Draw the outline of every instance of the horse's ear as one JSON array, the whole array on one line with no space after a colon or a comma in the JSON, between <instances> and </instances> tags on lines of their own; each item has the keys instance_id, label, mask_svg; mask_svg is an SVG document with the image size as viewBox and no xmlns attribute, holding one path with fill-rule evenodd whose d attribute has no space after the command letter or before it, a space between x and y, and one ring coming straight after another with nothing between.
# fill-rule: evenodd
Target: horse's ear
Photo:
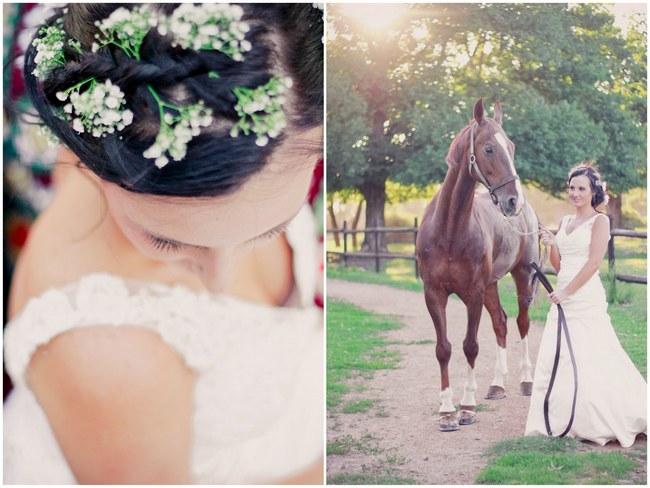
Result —
<instances>
[{"instance_id":1,"label":"horse's ear","mask_svg":"<svg viewBox=\"0 0 650 488\"><path fill-rule=\"evenodd\" d=\"M501 127L502 123L503 117L503 112L499 101L496 101L494 107L494 115L493 117L496 123L497 122Z\"/></svg>"},{"instance_id":2,"label":"horse's ear","mask_svg":"<svg viewBox=\"0 0 650 488\"><path fill-rule=\"evenodd\" d=\"M484 111L483 106L483 100L481 97L476 103L474 107L474 119L477 124L481 124L483 120L483 115Z\"/></svg>"}]
</instances>

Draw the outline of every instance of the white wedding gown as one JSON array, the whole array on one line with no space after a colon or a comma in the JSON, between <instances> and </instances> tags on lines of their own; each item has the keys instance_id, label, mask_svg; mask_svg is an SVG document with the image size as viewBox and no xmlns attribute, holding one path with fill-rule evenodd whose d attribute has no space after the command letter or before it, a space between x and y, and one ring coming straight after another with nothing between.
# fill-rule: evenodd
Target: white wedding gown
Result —
<instances>
[{"instance_id":1,"label":"white wedding gown","mask_svg":"<svg viewBox=\"0 0 650 488\"><path fill-rule=\"evenodd\" d=\"M647 384L621 346L613 328L607 310L606 295L597 272L581 288L561 302L565 314L578 372L578 389L574 422L568 436L591 441L601 445L616 439L624 447L631 447L638 433L645 433L647 428ZM525 435L547 435L544 418L543 405L550 378L556 349L558 312L556 305L551 305L537 358L532 396L525 431ZM566 286L582 268L588 259L594 216L567 235L566 230L570 218L563 219L556 238L561 257L561 264L556 287ZM549 402L549 419L553 435L558 435L564 431L570 418L574 387L573 369L563 333L560 361Z\"/></svg>"},{"instance_id":2,"label":"white wedding gown","mask_svg":"<svg viewBox=\"0 0 650 488\"><path fill-rule=\"evenodd\" d=\"M323 328L322 311L313 304L319 257L312 213L306 206L289 227L287 238L293 249L297 307L261 306L230 297L194 292L184 287L126 280L118 276L103 274L89 275L61 289L51 289L30 301L22 312L8 324L5 334L5 362L15 386L4 406L4 483L9 484L76 484L75 479L59 447L44 413L25 380L25 371L35 349L66 330L100 324L137 325L155 331L180 354L196 374L191 450L191 473L195 484L255 484L279 481L309 467L323 456L324 408Z\"/></svg>"}]
</instances>

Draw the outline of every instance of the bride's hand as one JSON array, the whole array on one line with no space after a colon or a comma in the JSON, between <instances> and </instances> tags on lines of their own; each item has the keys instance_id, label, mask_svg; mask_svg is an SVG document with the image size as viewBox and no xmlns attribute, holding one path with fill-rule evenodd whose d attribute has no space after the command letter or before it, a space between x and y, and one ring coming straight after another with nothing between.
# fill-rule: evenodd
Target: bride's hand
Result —
<instances>
[{"instance_id":1,"label":"bride's hand","mask_svg":"<svg viewBox=\"0 0 650 488\"><path fill-rule=\"evenodd\" d=\"M539 231L540 238L542 242L546 245L551 246L555 246L556 244L556 240L554 235L549 229L542 227L541 227Z\"/></svg>"},{"instance_id":2,"label":"bride's hand","mask_svg":"<svg viewBox=\"0 0 650 488\"><path fill-rule=\"evenodd\" d=\"M555 289L552 293L548 294L548 297L551 302L555 304L559 304L569 296L569 295L565 290L564 288Z\"/></svg>"}]
</instances>

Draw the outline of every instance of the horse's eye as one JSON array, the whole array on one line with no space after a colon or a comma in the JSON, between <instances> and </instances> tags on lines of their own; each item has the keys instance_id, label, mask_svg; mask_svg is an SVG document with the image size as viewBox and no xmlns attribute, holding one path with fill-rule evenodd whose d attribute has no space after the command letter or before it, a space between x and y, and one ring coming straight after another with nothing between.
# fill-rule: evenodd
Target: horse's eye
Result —
<instances>
[{"instance_id":1,"label":"horse's eye","mask_svg":"<svg viewBox=\"0 0 650 488\"><path fill-rule=\"evenodd\" d=\"M485 148L485 153L488 154L493 154L493 148L489 146L488 146L486 147Z\"/></svg>"}]
</instances>

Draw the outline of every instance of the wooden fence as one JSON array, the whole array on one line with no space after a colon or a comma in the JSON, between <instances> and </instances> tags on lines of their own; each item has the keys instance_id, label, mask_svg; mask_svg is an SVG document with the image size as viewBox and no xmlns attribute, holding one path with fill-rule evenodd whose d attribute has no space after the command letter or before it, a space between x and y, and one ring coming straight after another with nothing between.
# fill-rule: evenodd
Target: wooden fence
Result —
<instances>
[{"instance_id":1,"label":"wooden fence","mask_svg":"<svg viewBox=\"0 0 650 488\"><path fill-rule=\"evenodd\" d=\"M368 228L360 230L348 229L346 220L342 228L326 230L330 234L343 234L343 252L327 250L327 255L340 256L347 268L349 259L372 259L375 263L375 272L381 272L381 259L402 259L413 260L415 276L419 278L417 259L415 252L415 246L418 230L418 219L415 217L413 227L388 227ZM412 233L414 249L413 254L385 252L379 251L379 235L390 233ZM626 237L647 239L647 232L641 232L622 229L610 229L611 238L608 244L607 256L609 271L615 270L615 237ZM357 252L348 250L347 236L361 233L374 235L375 250L371 252ZM642 276L616 273L616 279L625 282L647 284L647 276ZM546 267L543 271L549 274L556 274L555 269Z\"/></svg>"}]
</instances>

